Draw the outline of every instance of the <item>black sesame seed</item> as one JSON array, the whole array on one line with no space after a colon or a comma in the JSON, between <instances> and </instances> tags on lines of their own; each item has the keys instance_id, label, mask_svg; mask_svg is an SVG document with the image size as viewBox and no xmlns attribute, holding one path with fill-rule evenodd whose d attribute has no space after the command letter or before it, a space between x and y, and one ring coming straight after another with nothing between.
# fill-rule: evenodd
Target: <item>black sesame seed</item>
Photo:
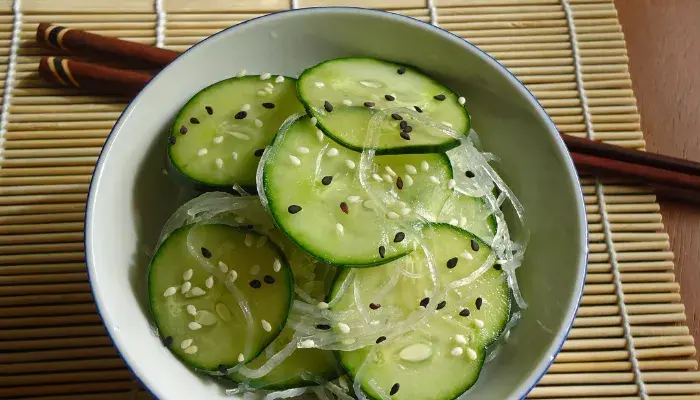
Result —
<instances>
[{"instance_id":1,"label":"black sesame seed","mask_svg":"<svg viewBox=\"0 0 700 400\"><path fill-rule=\"evenodd\" d=\"M263 281L267 284L274 284L275 282L275 278L270 275L265 275Z\"/></svg>"},{"instance_id":2,"label":"black sesame seed","mask_svg":"<svg viewBox=\"0 0 700 400\"><path fill-rule=\"evenodd\" d=\"M324 104L324 109L329 113L333 111L333 106L327 101L325 101Z\"/></svg>"},{"instance_id":3,"label":"black sesame seed","mask_svg":"<svg viewBox=\"0 0 700 400\"><path fill-rule=\"evenodd\" d=\"M378 249L380 257L383 258L385 257L385 247L383 246L379 246L379 249Z\"/></svg>"},{"instance_id":4,"label":"black sesame seed","mask_svg":"<svg viewBox=\"0 0 700 400\"><path fill-rule=\"evenodd\" d=\"M463 317L467 317L470 316L470 310L468 308L464 308L466 309L461 310L459 314L459 315Z\"/></svg>"},{"instance_id":5,"label":"black sesame seed","mask_svg":"<svg viewBox=\"0 0 700 400\"><path fill-rule=\"evenodd\" d=\"M223 364L219 364L218 367L219 372L223 374L227 374L228 371L226 366Z\"/></svg>"},{"instance_id":6,"label":"black sesame seed","mask_svg":"<svg viewBox=\"0 0 700 400\"><path fill-rule=\"evenodd\" d=\"M446 306L446 301L442 301L439 303L438 304L436 309L439 310L440 310Z\"/></svg>"},{"instance_id":7,"label":"black sesame seed","mask_svg":"<svg viewBox=\"0 0 700 400\"><path fill-rule=\"evenodd\" d=\"M193 124L198 124L200 123L198 119L193 117L194 118L190 118L190 122Z\"/></svg>"},{"instance_id":8,"label":"black sesame seed","mask_svg":"<svg viewBox=\"0 0 700 400\"><path fill-rule=\"evenodd\" d=\"M385 336L381 336L377 338L375 342L378 344L381 343L386 340L386 337Z\"/></svg>"},{"instance_id":9,"label":"black sesame seed","mask_svg":"<svg viewBox=\"0 0 700 400\"><path fill-rule=\"evenodd\" d=\"M440 94L433 97L436 100L440 101L444 101L446 98L447 97L443 94Z\"/></svg>"},{"instance_id":10,"label":"black sesame seed","mask_svg":"<svg viewBox=\"0 0 700 400\"><path fill-rule=\"evenodd\" d=\"M330 184L332 182L333 178L332 176L326 176L322 178L322 184L326 186Z\"/></svg>"},{"instance_id":11,"label":"black sesame seed","mask_svg":"<svg viewBox=\"0 0 700 400\"><path fill-rule=\"evenodd\" d=\"M275 108L275 104L268 102L264 102L266 103L262 103L262 106L267 109L271 109Z\"/></svg>"},{"instance_id":12,"label":"black sesame seed","mask_svg":"<svg viewBox=\"0 0 700 400\"><path fill-rule=\"evenodd\" d=\"M371 108L375 106L375 103L373 102L364 102L364 106L368 108Z\"/></svg>"},{"instance_id":13,"label":"black sesame seed","mask_svg":"<svg viewBox=\"0 0 700 400\"><path fill-rule=\"evenodd\" d=\"M264 153L264 149L259 149L254 152L255 157L261 157L263 154Z\"/></svg>"},{"instance_id":14,"label":"black sesame seed","mask_svg":"<svg viewBox=\"0 0 700 400\"><path fill-rule=\"evenodd\" d=\"M401 67L397 70L397 72L400 76L401 75L405 74L406 70L406 67L403 66Z\"/></svg>"},{"instance_id":15,"label":"black sesame seed","mask_svg":"<svg viewBox=\"0 0 700 400\"><path fill-rule=\"evenodd\" d=\"M471 247L473 251L479 251L480 246L476 240L472 239L471 242Z\"/></svg>"},{"instance_id":16,"label":"black sesame seed","mask_svg":"<svg viewBox=\"0 0 700 400\"><path fill-rule=\"evenodd\" d=\"M391 114L391 117L395 120L403 120L402 116L396 113L392 113L394 114Z\"/></svg>"},{"instance_id":17,"label":"black sesame seed","mask_svg":"<svg viewBox=\"0 0 700 400\"><path fill-rule=\"evenodd\" d=\"M397 232L395 236L393 241L395 242L393 243L398 243L402 242L405 238L405 234L402 232Z\"/></svg>"},{"instance_id":18,"label":"black sesame seed","mask_svg":"<svg viewBox=\"0 0 700 400\"><path fill-rule=\"evenodd\" d=\"M399 383L395 383L391 388L389 394L392 395L396 394L399 390L400 389L400 385Z\"/></svg>"},{"instance_id":19,"label":"black sesame seed","mask_svg":"<svg viewBox=\"0 0 700 400\"><path fill-rule=\"evenodd\" d=\"M465 176L468 178L474 178L475 176L475 175L471 170L470 172L469 170L465 172Z\"/></svg>"},{"instance_id":20,"label":"black sesame seed","mask_svg":"<svg viewBox=\"0 0 700 400\"><path fill-rule=\"evenodd\" d=\"M172 146L173 145L176 143L176 138L174 136L170 136L169 138L169 142Z\"/></svg>"},{"instance_id":21,"label":"black sesame seed","mask_svg":"<svg viewBox=\"0 0 700 400\"><path fill-rule=\"evenodd\" d=\"M349 208L347 203L345 202L341 202L340 205L340 209L346 214L350 213L349 212Z\"/></svg>"},{"instance_id":22,"label":"black sesame seed","mask_svg":"<svg viewBox=\"0 0 700 400\"><path fill-rule=\"evenodd\" d=\"M418 106L414 106L414 108L417 112L421 113L424 111Z\"/></svg>"},{"instance_id":23,"label":"black sesame seed","mask_svg":"<svg viewBox=\"0 0 700 400\"><path fill-rule=\"evenodd\" d=\"M457 257L453 257L446 262L446 265L448 269L452 269L455 268L458 262L458 258Z\"/></svg>"},{"instance_id":24,"label":"black sesame seed","mask_svg":"<svg viewBox=\"0 0 700 400\"><path fill-rule=\"evenodd\" d=\"M330 330L331 328L331 326L326 324L318 324L317 326L316 324L316 329L321 330Z\"/></svg>"},{"instance_id":25,"label":"black sesame seed","mask_svg":"<svg viewBox=\"0 0 700 400\"><path fill-rule=\"evenodd\" d=\"M300 206L296 205L290 205L288 208L288 212L291 214L295 214L301 211L302 209Z\"/></svg>"},{"instance_id":26,"label":"black sesame seed","mask_svg":"<svg viewBox=\"0 0 700 400\"><path fill-rule=\"evenodd\" d=\"M201 251L202 255L206 258L211 258L212 256L212 254L210 250L204 247L201 247Z\"/></svg>"},{"instance_id":27,"label":"black sesame seed","mask_svg":"<svg viewBox=\"0 0 700 400\"><path fill-rule=\"evenodd\" d=\"M419 304L422 307L427 307L430 301L429 297L426 297L422 299Z\"/></svg>"},{"instance_id":28,"label":"black sesame seed","mask_svg":"<svg viewBox=\"0 0 700 400\"><path fill-rule=\"evenodd\" d=\"M239 111L239 112L235 114L234 118L238 120L240 120L246 118L248 114L246 111Z\"/></svg>"},{"instance_id":29,"label":"black sesame seed","mask_svg":"<svg viewBox=\"0 0 700 400\"><path fill-rule=\"evenodd\" d=\"M387 101L394 101L395 99L395 97L393 95L387 94L384 96Z\"/></svg>"},{"instance_id":30,"label":"black sesame seed","mask_svg":"<svg viewBox=\"0 0 700 400\"><path fill-rule=\"evenodd\" d=\"M405 131L401 131L400 133L400 137L406 140L411 140L411 138L409 134Z\"/></svg>"},{"instance_id":31,"label":"black sesame seed","mask_svg":"<svg viewBox=\"0 0 700 400\"><path fill-rule=\"evenodd\" d=\"M405 129L408 125L407 121L403 120L404 121L401 121L399 125L401 129Z\"/></svg>"},{"instance_id":32,"label":"black sesame seed","mask_svg":"<svg viewBox=\"0 0 700 400\"><path fill-rule=\"evenodd\" d=\"M502 268L503 267L499 264L494 264L493 268L498 271L500 271Z\"/></svg>"},{"instance_id":33,"label":"black sesame seed","mask_svg":"<svg viewBox=\"0 0 700 400\"><path fill-rule=\"evenodd\" d=\"M381 304L371 303L369 304L369 308L373 310L377 310L377 309L381 308Z\"/></svg>"},{"instance_id":34,"label":"black sesame seed","mask_svg":"<svg viewBox=\"0 0 700 400\"><path fill-rule=\"evenodd\" d=\"M214 112L213 108L209 106L205 106L205 108L207 112L209 115L213 115L213 111Z\"/></svg>"},{"instance_id":35,"label":"black sesame seed","mask_svg":"<svg viewBox=\"0 0 700 400\"><path fill-rule=\"evenodd\" d=\"M475 307L476 305L477 310L480 310L483 303L483 299L480 297L478 297L475 302Z\"/></svg>"},{"instance_id":36,"label":"black sesame seed","mask_svg":"<svg viewBox=\"0 0 700 400\"><path fill-rule=\"evenodd\" d=\"M401 177L397 177L396 184L396 185L399 190L402 190L404 186L404 185L403 181Z\"/></svg>"},{"instance_id":37,"label":"black sesame seed","mask_svg":"<svg viewBox=\"0 0 700 400\"><path fill-rule=\"evenodd\" d=\"M254 228L254 226L252 225L245 225L240 227L242 229L249 230L253 230Z\"/></svg>"},{"instance_id":38,"label":"black sesame seed","mask_svg":"<svg viewBox=\"0 0 700 400\"><path fill-rule=\"evenodd\" d=\"M188 130L186 126L182 125L179 131L182 135L187 134Z\"/></svg>"},{"instance_id":39,"label":"black sesame seed","mask_svg":"<svg viewBox=\"0 0 700 400\"><path fill-rule=\"evenodd\" d=\"M262 284L259 280L255 279L250 281L249 284L252 288L257 289L261 287L262 285Z\"/></svg>"},{"instance_id":40,"label":"black sesame seed","mask_svg":"<svg viewBox=\"0 0 700 400\"><path fill-rule=\"evenodd\" d=\"M412 126L408 125L403 129L403 132L409 133L412 132L413 129Z\"/></svg>"},{"instance_id":41,"label":"black sesame seed","mask_svg":"<svg viewBox=\"0 0 700 400\"><path fill-rule=\"evenodd\" d=\"M162 338L162 342L165 347L169 347L172 345L173 341L173 337L172 336L168 336L164 338Z\"/></svg>"}]
</instances>

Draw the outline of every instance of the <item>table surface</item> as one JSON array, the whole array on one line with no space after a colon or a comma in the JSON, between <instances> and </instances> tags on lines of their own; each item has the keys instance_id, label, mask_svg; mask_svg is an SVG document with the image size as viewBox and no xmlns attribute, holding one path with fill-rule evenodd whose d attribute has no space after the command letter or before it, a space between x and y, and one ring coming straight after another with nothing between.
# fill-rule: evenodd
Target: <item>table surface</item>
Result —
<instances>
[{"instance_id":1,"label":"table surface","mask_svg":"<svg viewBox=\"0 0 700 400\"><path fill-rule=\"evenodd\" d=\"M700 57L700 0L615 0L628 49L631 76L642 120L642 126L649 151L656 152L700 162L700 74L698 70ZM697 346L700 340L700 205L681 204L659 199L665 225L669 235L671 247L675 254L676 272L686 310L687 322Z\"/></svg>"}]
</instances>

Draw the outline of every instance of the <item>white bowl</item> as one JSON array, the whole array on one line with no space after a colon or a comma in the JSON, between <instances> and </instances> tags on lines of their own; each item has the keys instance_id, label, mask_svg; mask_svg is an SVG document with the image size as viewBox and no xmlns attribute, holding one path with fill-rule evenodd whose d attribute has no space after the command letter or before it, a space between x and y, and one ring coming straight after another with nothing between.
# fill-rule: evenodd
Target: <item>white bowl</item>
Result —
<instances>
[{"instance_id":1,"label":"white bowl","mask_svg":"<svg viewBox=\"0 0 700 400\"><path fill-rule=\"evenodd\" d=\"M327 59L348 56L370 56L418 66L463 95L485 148L503 159L498 170L525 206L531 239L523 267L518 272L520 287L530 306L499 356L485 368L467 397L479 399L521 399L542 376L558 352L572 324L582 292L587 256L587 227L582 194L573 164L551 120L523 85L494 60L474 46L439 28L396 14L352 8L317 8L278 13L237 25L200 42L159 73L125 110L113 129L98 160L89 194L85 237L88 268L94 296L107 329L122 356L148 389L161 399L230 399L214 381L199 376L175 359L154 334L146 299L146 268L158 234L165 220L189 195L162 174L170 121L189 97L209 84L235 75L242 68L253 74L268 72L296 76L306 68Z\"/></svg>"}]
</instances>

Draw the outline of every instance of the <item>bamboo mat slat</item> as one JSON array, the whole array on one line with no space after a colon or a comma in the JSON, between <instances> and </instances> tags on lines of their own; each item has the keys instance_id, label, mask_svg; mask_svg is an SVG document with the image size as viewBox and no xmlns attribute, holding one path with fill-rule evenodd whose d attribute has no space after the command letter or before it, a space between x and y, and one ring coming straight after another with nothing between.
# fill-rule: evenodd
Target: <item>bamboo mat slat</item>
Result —
<instances>
[{"instance_id":1,"label":"bamboo mat slat","mask_svg":"<svg viewBox=\"0 0 700 400\"><path fill-rule=\"evenodd\" d=\"M94 95L44 84L35 73L41 56L55 53L35 45L33 37L38 22L49 21L152 45L157 43L156 31L162 22L164 47L180 51L225 28L271 12L290 9L289 0L210 0L206 1L164 0L160 23L153 2L144 0L22 0L18 34L13 36L13 0L0 0L0 88L6 118L1 121L0 160L0 398L60 400L64 399L105 400L150 398L117 356L96 313L87 278L82 241L86 194L93 167L107 134L129 99ZM601 182L582 176L588 222L590 259L582 303L569 338L546 376L528 396L534 399L636 399L679 400L700 398L700 378L694 341L687 326L679 285L675 282L673 257L654 193L646 187L612 180ZM646 148L630 77L624 38L612 0L568 0L566 8L561 0L298 0L296 6L349 5L383 9L439 25L481 47L506 66L533 92L561 131L630 148ZM14 40L19 45L11 67L10 48ZM577 46L572 45L572 32L576 32Z\"/></svg>"}]
</instances>

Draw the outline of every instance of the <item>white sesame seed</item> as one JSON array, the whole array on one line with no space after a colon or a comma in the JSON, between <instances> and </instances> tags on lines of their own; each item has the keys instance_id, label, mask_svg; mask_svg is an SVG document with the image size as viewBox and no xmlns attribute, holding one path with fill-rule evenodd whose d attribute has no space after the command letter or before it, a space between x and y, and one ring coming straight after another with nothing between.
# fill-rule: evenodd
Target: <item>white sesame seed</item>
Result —
<instances>
[{"instance_id":1,"label":"white sesame seed","mask_svg":"<svg viewBox=\"0 0 700 400\"><path fill-rule=\"evenodd\" d=\"M311 348L315 346L315 342L313 340L307 339L302 341L301 341L298 346L300 348Z\"/></svg>"},{"instance_id":2,"label":"white sesame seed","mask_svg":"<svg viewBox=\"0 0 700 400\"><path fill-rule=\"evenodd\" d=\"M265 91L261 90L256 93L260 96L266 96L268 93Z\"/></svg>"},{"instance_id":3,"label":"white sesame seed","mask_svg":"<svg viewBox=\"0 0 700 400\"><path fill-rule=\"evenodd\" d=\"M370 200L367 200L363 202L363 206L368 209L373 209L375 208L375 204L374 202Z\"/></svg>"},{"instance_id":4,"label":"white sesame seed","mask_svg":"<svg viewBox=\"0 0 700 400\"><path fill-rule=\"evenodd\" d=\"M429 163L428 165L427 161L423 160L421 163L421 169L426 172L429 170Z\"/></svg>"},{"instance_id":5,"label":"white sesame seed","mask_svg":"<svg viewBox=\"0 0 700 400\"><path fill-rule=\"evenodd\" d=\"M275 83L281 83L285 81L285 77L281 75L279 76L277 76L275 80Z\"/></svg>"},{"instance_id":6,"label":"white sesame seed","mask_svg":"<svg viewBox=\"0 0 700 400\"><path fill-rule=\"evenodd\" d=\"M254 123L256 126L257 127L261 127L263 126L263 122L259 119L255 119L254 122Z\"/></svg>"},{"instance_id":7,"label":"white sesame seed","mask_svg":"<svg viewBox=\"0 0 700 400\"><path fill-rule=\"evenodd\" d=\"M251 267L250 274L253 275L257 275L260 271L260 266L256 264Z\"/></svg>"},{"instance_id":8,"label":"white sesame seed","mask_svg":"<svg viewBox=\"0 0 700 400\"><path fill-rule=\"evenodd\" d=\"M230 134L236 138L241 139L239 140L244 140L246 141L250 139L251 138L247 135L242 133L236 132L231 132Z\"/></svg>"},{"instance_id":9,"label":"white sesame seed","mask_svg":"<svg viewBox=\"0 0 700 400\"><path fill-rule=\"evenodd\" d=\"M238 158L238 153L236 152L232 152L232 158L235 160L239 159Z\"/></svg>"},{"instance_id":10,"label":"white sesame seed","mask_svg":"<svg viewBox=\"0 0 700 400\"><path fill-rule=\"evenodd\" d=\"M471 349L472 348L467 348L467 355L470 360L476 360L478 356L475 350Z\"/></svg>"},{"instance_id":11,"label":"white sesame seed","mask_svg":"<svg viewBox=\"0 0 700 400\"><path fill-rule=\"evenodd\" d=\"M168 297L173 295L177 292L177 288L175 287L170 287L166 289L163 294L164 297Z\"/></svg>"},{"instance_id":12,"label":"white sesame seed","mask_svg":"<svg viewBox=\"0 0 700 400\"><path fill-rule=\"evenodd\" d=\"M193 330L197 330L201 329L202 325L197 322L195 322L193 321L188 324L189 329Z\"/></svg>"},{"instance_id":13,"label":"white sesame seed","mask_svg":"<svg viewBox=\"0 0 700 400\"><path fill-rule=\"evenodd\" d=\"M193 287L191 290L192 295L197 296L201 296L206 294L206 292L202 289L199 287Z\"/></svg>"},{"instance_id":14,"label":"white sesame seed","mask_svg":"<svg viewBox=\"0 0 700 400\"><path fill-rule=\"evenodd\" d=\"M309 153L309 149L307 147L301 146L297 148L297 151L302 154L306 154Z\"/></svg>"},{"instance_id":15,"label":"white sesame seed","mask_svg":"<svg viewBox=\"0 0 700 400\"><path fill-rule=\"evenodd\" d=\"M246 112L250 110L251 109L251 105L246 103L242 106L241 110Z\"/></svg>"},{"instance_id":16,"label":"white sesame seed","mask_svg":"<svg viewBox=\"0 0 700 400\"><path fill-rule=\"evenodd\" d=\"M319 129L316 131L317 137L320 142L323 141L324 137L324 133Z\"/></svg>"},{"instance_id":17,"label":"white sesame seed","mask_svg":"<svg viewBox=\"0 0 700 400\"><path fill-rule=\"evenodd\" d=\"M479 319L473 319L474 323L478 328L483 329L485 325L484 321L483 321Z\"/></svg>"},{"instance_id":18,"label":"white sesame seed","mask_svg":"<svg viewBox=\"0 0 700 400\"><path fill-rule=\"evenodd\" d=\"M260 79L262 80L266 80L270 78L271 76L271 74L269 73L264 73L260 75Z\"/></svg>"},{"instance_id":19,"label":"white sesame seed","mask_svg":"<svg viewBox=\"0 0 700 400\"><path fill-rule=\"evenodd\" d=\"M209 276L205 281L205 286L210 289L212 288L214 283L214 279L213 276Z\"/></svg>"},{"instance_id":20,"label":"white sesame seed","mask_svg":"<svg viewBox=\"0 0 700 400\"><path fill-rule=\"evenodd\" d=\"M370 321L370 325L377 325L381 322L377 320L372 320L374 321Z\"/></svg>"},{"instance_id":21,"label":"white sesame seed","mask_svg":"<svg viewBox=\"0 0 700 400\"><path fill-rule=\"evenodd\" d=\"M381 84L380 84L373 82L364 81L360 81L360 84L366 87L377 88L381 87Z\"/></svg>"},{"instance_id":22,"label":"white sesame seed","mask_svg":"<svg viewBox=\"0 0 700 400\"><path fill-rule=\"evenodd\" d=\"M464 105L466 103L466 99L464 97L460 97L458 98L458 102L460 105Z\"/></svg>"},{"instance_id":23,"label":"white sesame seed","mask_svg":"<svg viewBox=\"0 0 700 400\"><path fill-rule=\"evenodd\" d=\"M352 106L352 104L353 104L351 100L347 99L346 99L342 101L343 104L347 106Z\"/></svg>"},{"instance_id":24,"label":"white sesame seed","mask_svg":"<svg viewBox=\"0 0 700 400\"><path fill-rule=\"evenodd\" d=\"M272 83L268 82L267 84L266 82L266 87L272 89L274 89L274 85Z\"/></svg>"},{"instance_id":25,"label":"white sesame seed","mask_svg":"<svg viewBox=\"0 0 700 400\"><path fill-rule=\"evenodd\" d=\"M271 332L272 328L269 322L263 319L262 321L261 319L261 324L264 330L268 332Z\"/></svg>"},{"instance_id":26,"label":"white sesame seed","mask_svg":"<svg viewBox=\"0 0 700 400\"><path fill-rule=\"evenodd\" d=\"M348 196L347 199L350 203L357 203L361 201L361 200L360 196Z\"/></svg>"},{"instance_id":27,"label":"white sesame seed","mask_svg":"<svg viewBox=\"0 0 700 400\"><path fill-rule=\"evenodd\" d=\"M397 177L397 175L395 171L389 166L385 166L385 171L392 177Z\"/></svg>"},{"instance_id":28,"label":"white sesame seed","mask_svg":"<svg viewBox=\"0 0 700 400\"><path fill-rule=\"evenodd\" d=\"M310 121L313 126L316 126L318 121L316 117L312 117L311 116Z\"/></svg>"},{"instance_id":29,"label":"white sesame seed","mask_svg":"<svg viewBox=\"0 0 700 400\"><path fill-rule=\"evenodd\" d=\"M273 92L273 88L267 87L265 87L264 90L266 92L269 94L271 94Z\"/></svg>"},{"instance_id":30,"label":"white sesame seed","mask_svg":"<svg viewBox=\"0 0 700 400\"><path fill-rule=\"evenodd\" d=\"M399 214L395 213L397 212L390 211L388 213L387 211L386 217L391 220L396 220L400 218Z\"/></svg>"},{"instance_id":31,"label":"white sesame seed","mask_svg":"<svg viewBox=\"0 0 700 400\"><path fill-rule=\"evenodd\" d=\"M438 178L432 175L429 178L429 179L432 183L439 184L440 182Z\"/></svg>"},{"instance_id":32,"label":"white sesame seed","mask_svg":"<svg viewBox=\"0 0 700 400\"><path fill-rule=\"evenodd\" d=\"M375 173L372 176L374 180L378 182L382 182L383 180L381 176Z\"/></svg>"},{"instance_id":33,"label":"white sesame seed","mask_svg":"<svg viewBox=\"0 0 700 400\"><path fill-rule=\"evenodd\" d=\"M243 69L235 76L240 77L244 77L246 75L247 71L246 69Z\"/></svg>"},{"instance_id":34,"label":"white sesame seed","mask_svg":"<svg viewBox=\"0 0 700 400\"><path fill-rule=\"evenodd\" d=\"M231 283L235 282L238 276L237 272L235 270L231 270L229 273L229 277L228 278Z\"/></svg>"},{"instance_id":35,"label":"white sesame seed","mask_svg":"<svg viewBox=\"0 0 700 400\"><path fill-rule=\"evenodd\" d=\"M252 246L254 241L254 238L250 233L246 234L244 242L246 246L250 247Z\"/></svg>"},{"instance_id":36,"label":"white sesame seed","mask_svg":"<svg viewBox=\"0 0 700 400\"><path fill-rule=\"evenodd\" d=\"M388 174L383 174L382 176L385 181L389 183L393 183L394 182L392 177Z\"/></svg>"},{"instance_id":37,"label":"white sesame seed","mask_svg":"<svg viewBox=\"0 0 700 400\"><path fill-rule=\"evenodd\" d=\"M329 307L328 303L324 302L320 302L315 306L320 309L327 309Z\"/></svg>"},{"instance_id":38,"label":"white sesame seed","mask_svg":"<svg viewBox=\"0 0 700 400\"><path fill-rule=\"evenodd\" d=\"M465 217L461 217L460 220L460 225L461 227L465 227L467 223L467 218Z\"/></svg>"},{"instance_id":39,"label":"white sesame seed","mask_svg":"<svg viewBox=\"0 0 700 400\"><path fill-rule=\"evenodd\" d=\"M193 316L195 316L197 312L197 310L195 306L190 304L191 305L187 305L186 308L187 313Z\"/></svg>"},{"instance_id":40,"label":"white sesame seed","mask_svg":"<svg viewBox=\"0 0 700 400\"><path fill-rule=\"evenodd\" d=\"M338 223L336 225L336 230L339 235L342 236L344 235L344 228L342 224Z\"/></svg>"},{"instance_id":41,"label":"white sesame seed","mask_svg":"<svg viewBox=\"0 0 700 400\"><path fill-rule=\"evenodd\" d=\"M427 360L432 354L432 349L427 345L423 343L415 343L409 345L405 347L400 351L399 356L402 360L415 362Z\"/></svg>"},{"instance_id":42,"label":"white sesame seed","mask_svg":"<svg viewBox=\"0 0 700 400\"><path fill-rule=\"evenodd\" d=\"M184 350L185 353L190 354L194 354L198 351L198 347L196 345L192 345Z\"/></svg>"},{"instance_id":43,"label":"white sesame seed","mask_svg":"<svg viewBox=\"0 0 700 400\"><path fill-rule=\"evenodd\" d=\"M465 251L460 254L461 257L467 260L473 260L473 257L470 252L466 251Z\"/></svg>"},{"instance_id":44,"label":"white sesame seed","mask_svg":"<svg viewBox=\"0 0 700 400\"><path fill-rule=\"evenodd\" d=\"M273 263L273 268L274 272L279 272L281 269L281 263L279 259L275 259Z\"/></svg>"},{"instance_id":45,"label":"white sesame seed","mask_svg":"<svg viewBox=\"0 0 700 400\"><path fill-rule=\"evenodd\" d=\"M166 169L162 169L162 171L161 171L163 175L168 175L168 171Z\"/></svg>"},{"instance_id":46,"label":"white sesame seed","mask_svg":"<svg viewBox=\"0 0 700 400\"><path fill-rule=\"evenodd\" d=\"M408 215L411 211L411 209L409 208L404 208L399 211L399 213L403 216L404 216Z\"/></svg>"},{"instance_id":47,"label":"white sesame seed","mask_svg":"<svg viewBox=\"0 0 700 400\"><path fill-rule=\"evenodd\" d=\"M289 159L293 165L297 166L301 165L301 160L297 157L293 155L289 155Z\"/></svg>"},{"instance_id":48,"label":"white sesame seed","mask_svg":"<svg viewBox=\"0 0 700 400\"><path fill-rule=\"evenodd\" d=\"M224 137L222 136L218 136L214 138L213 141L215 144L219 144L223 142Z\"/></svg>"},{"instance_id":49,"label":"white sesame seed","mask_svg":"<svg viewBox=\"0 0 700 400\"><path fill-rule=\"evenodd\" d=\"M356 163L351 160L346 160L345 163L348 168L352 170L353 169L356 167Z\"/></svg>"},{"instance_id":50,"label":"white sesame seed","mask_svg":"<svg viewBox=\"0 0 700 400\"><path fill-rule=\"evenodd\" d=\"M334 157L338 155L339 153L338 149L333 147L332 147L327 151L327 155L330 157Z\"/></svg>"},{"instance_id":51,"label":"white sesame seed","mask_svg":"<svg viewBox=\"0 0 700 400\"><path fill-rule=\"evenodd\" d=\"M461 335L462 334L458 334L455 336L455 340L458 344L463 345L467 344L467 340L466 340L465 336Z\"/></svg>"},{"instance_id":52,"label":"white sesame seed","mask_svg":"<svg viewBox=\"0 0 700 400\"><path fill-rule=\"evenodd\" d=\"M326 85L322 82L315 82L314 85L318 88L322 88Z\"/></svg>"},{"instance_id":53,"label":"white sesame seed","mask_svg":"<svg viewBox=\"0 0 700 400\"><path fill-rule=\"evenodd\" d=\"M404 184L408 187L412 186L413 182L413 180L411 176L410 175L406 175L403 180L404 180Z\"/></svg>"},{"instance_id":54,"label":"white sesame seed","mask_svg":"<svg viewBox=\"0 0 700 400\"><path fill-rule=\"evenodd\" d=\"M350 332L350 327L346 324L342 322L337 324L338 327L341 332L346 334Z\"/></svg>"},{"instance_id":55,"label":"white sesame seed","mask_svg":"<svg viewBox=\"0 0 700 400\"><path fill-rule=\"evenodd\" d=\"M441 123L446 126L451 128L452 127L454 126L450 123L445 121L442 121Z\"/></svg>"},{"instance_id":56,"label":"white sesame seed","mask_svg":"<svg viewBox=\"0 0 700 400\"><path fill-rule=\"evenodd\" d=\"M181 293L183 293L183 294L187 292L191 289L192 285L191 282L188 281L184 283L181 288Z\"/></svg>"},{"instance_id":57,"label":"white sesame seed","mask_svg":"<svg viewBox=\"0 0 700 400\"><path fill-rule=\"evenodd\" d=\"M223 166L223 160L221 158L217 158L215 159L215 163L217 167L217 168L221 169Z\"/></svg>"},{"instance_id":58,"label":"white sesame seed","mask_svg":"<svg viewBox=\"0 0 700 400\"><path fill-rule=\"evenodd\" d=\"M203 149L199 149L197 154L199 155L197 156L203 156L207 154L208 152L209 151L205 148L201 148Z\"/></svg>"},{"instance_id":59,"label":"white sesame seed","mask_svg":"<svg viewBox=\"0 0 700 400\"><path fill-rule=\"evenodd\" d=\"M237 359L239 363L244 361L245 359L244 355L241 353L239 354Z\"/></svg>"},{"instance_id":60,"label":"white sesame seed","mask_svg":"<svg viewBox=\"0 0 700 400\"><path fill-rule=\"evenodd\" d=\"M181 349L183 349L183 350L188 348L192 345L193 341L193 339L189 338L184 340L183 340L180 345Z\"/></svg>"},{"instance_id":61,"label":"white sesame seed","mask_svg":"<svg viewBox=\"0 0 700 400\"><path fill-rule=\"evenodd\" d=\"M417 172L416 168L412 165L409 164L405 165L405 168L407 172L407 173L412 174L416 174Z\"/></svg>"},{"instance_id":62,"label":"white sesame seed","mask_svg":"<svg viewBox=\"0 0 700 400\"><path fill-rule=\"evenodd\" d=\"M463 349L460 347L453 347L455 348L451 349L450 354L457 357L462 355L463 353Z\"/></svg>"},{"instance_id":63,"label":"white sesame seed","mask_svg":"<svg viewBox=\"0 0 700 400\"><path fill-rule=\"evenodd\" d=\"M222 273L224 273L228 272L228 267L224 262L220 261L218 263L219 268Z\"/></svg>"},{"instance_id":64,"label":"white sesame seed","mask_svg":"<svg viewBox=\"0 0 700 400\"><path fill-rule=\"evenodd\" d=\"M448 189L453 189L456 185L456 181L454 179L450 179L449 181L448 179Z\"/></svg>"}]
</instances>

